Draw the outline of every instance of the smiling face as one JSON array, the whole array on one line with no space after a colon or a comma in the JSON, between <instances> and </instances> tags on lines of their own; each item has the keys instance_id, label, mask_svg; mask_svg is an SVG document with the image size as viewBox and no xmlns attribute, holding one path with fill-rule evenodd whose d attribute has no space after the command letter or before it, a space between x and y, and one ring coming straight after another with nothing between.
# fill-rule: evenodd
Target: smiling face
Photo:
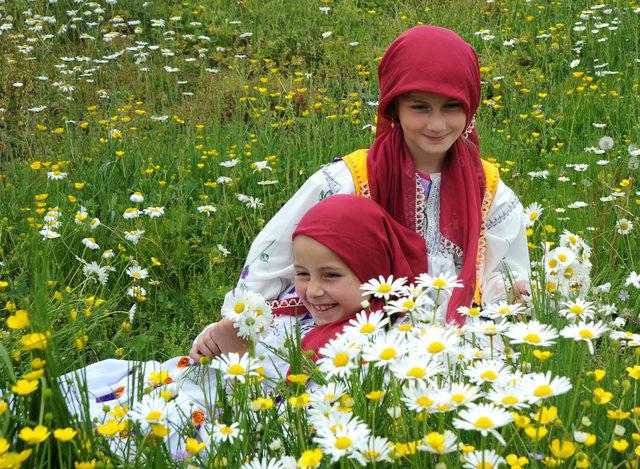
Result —
<instances>
[{"instance_id":1,"label":"smiling face","mask_svg":"<svg viewBox=\"0 0 640 469\"><path fill-rule=\"evenodd\" d=\"M404 135L405 141L413 157L417 168L426 172L435 172L440 171L448 150L460 136L466 127L466 114L462 102L441 95L424 92L411 92L399 96L397 102L398 116Z\"/></svg>"},{"instance_id":2,"label":"smiling face","mask_svg":"<svg viewBox=\"0 0 640 469\"><path fill-rule=\"evenodd\" d=\"M363 300L360 288L361 282L346 264L332 251L322 244L309 237L298 235L293 242L293 248L295 261L294 266L296 274L295 281L295 286L297 294L309 311L317 325L327 324L353 314L362 308L360 304Z\"/></svg>"}]
</instances>

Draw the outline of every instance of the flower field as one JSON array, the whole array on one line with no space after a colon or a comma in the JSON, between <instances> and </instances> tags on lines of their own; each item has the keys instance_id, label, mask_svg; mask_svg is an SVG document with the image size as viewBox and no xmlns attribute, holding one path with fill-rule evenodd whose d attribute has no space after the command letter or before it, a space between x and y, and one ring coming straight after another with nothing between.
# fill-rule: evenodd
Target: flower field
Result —
<instances>
[{"instance_id":1,"label":"flower field","mask_svg":"<svg viewBox=\"0 0 640 469\"><path fill-rule=\"evenodd\" d=\"M636 178L640 164L640 4L631 0L602 3L532 0L445 1L322 0L286 1L0 0L0 467L203 467L292 468L377 466L494 468L555 467L638 468L640 460L640 187ZM478 51L484 92L476 120L483 158L493 162L524 205L531 260L532 296L468 310L465 328L432 324L434 305L425 299L428 291L447 296L457 286L456 278L421 276L413 287L397 279L374 279L363 288L386 299L384 310L359 315L338 339L324 348L316 365L300 352L300 328L269 350L260 342L277 321L259 295L238 296L237 327L252 340L250 354L222 356L198 365L187 358L193 339L206 325L219 319L223 297L236 283L251 242L264 224L321 165L373 142L377 104L376 66L389 42L415 24L434 24L454 29ZM104 359L168 361L172 366L134 374L130 388L113 393L130 398L127 406L93 406L90 417L67 411L71 382L58 377ZM264 375L265 354L290 362L290 373L278 380ZM212 400L199 406L185 390L196 382Z\"/></svg>"}]
</instances>

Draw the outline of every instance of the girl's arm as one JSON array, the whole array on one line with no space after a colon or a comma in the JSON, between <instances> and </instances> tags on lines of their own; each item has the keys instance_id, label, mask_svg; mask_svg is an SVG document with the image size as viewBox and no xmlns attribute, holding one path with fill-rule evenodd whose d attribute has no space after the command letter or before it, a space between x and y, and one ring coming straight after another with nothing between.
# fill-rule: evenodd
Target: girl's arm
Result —
<instances>
[{"instance_id":1,"label":"girl's arm","mask_svg":"<svg viewBox=\"0 0 640 469\"><path fill-rule=\"evenodd\" d=\"M530 268L528 246L525 229L522 223L523 208L518 198L512 190L500 181L486 221L486 245L483 274L481 281L482 300L486 303L507 299L509 294L514 288L522 294L529 291Z\"/></svg>"},{"instance_id":2,"label":"girl's arm","mask_svg":"<svg viewBox=\"0 0 640 469\"><path fill-rule=\"evenodd\" d=\"M239 280L235 289L245 289L260 293L266 300L275 300L288 293L293 293L294 272L291 236L300 220L307 210L321 200L335 194L355 194L355 188L350 171L343 161L337 161L324 167L312 175L303 185L263 228L252 243ZM222 310L230 310L233 306L233 290L226 294ZM214 325L210 325L194 339L194 345L206 329Z\"/></svg>"}]
</instances>

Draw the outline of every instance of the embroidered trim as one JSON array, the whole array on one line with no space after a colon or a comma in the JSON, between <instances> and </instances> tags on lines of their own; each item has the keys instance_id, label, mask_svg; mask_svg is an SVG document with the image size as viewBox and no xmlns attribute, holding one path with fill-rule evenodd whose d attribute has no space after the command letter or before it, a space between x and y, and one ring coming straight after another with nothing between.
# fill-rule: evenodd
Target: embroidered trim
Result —
<instances>
[{"instance_id":1,"label":"embroidered trim","mask_svg":"<svg viewBox=\"0 0 640 469\"><path fill-rule=\"evenodd\" d=\"M520 202L517 196L512 192L511 197L506 207L497 215L488 220L486 228L490 229L496 226L505 220L511 213L519 204Z\"/></svg>"},{"instance_id":2,"label":"embroidered trim","mask_svg":"<svg viewBox=\"0 0 640 469\"><path fill-rule=\"evenodd\" d=\"M325 198L335 194L339 191L339 185L333 177L329 174L328 169L329 165L325 165L322 170L328 189L325 194Z\"/></svg>"},{"instance_id":3,"label":"embroidered trim","mask_svg":"<svg viewBox=\"0 0 640 469\"><path fill-rule=\"evenodd\" d=\"M424 211L426 199L425 195L424 188L420 180L420 176L416 175L416 186L415 219L415 231L424 236L425 226L425 215Z\"/></svg>"},{"instance_id":4,"label":"embroidered trim","mask_svg":"<svg viewBox=\"0 0 640 469\"><path fill-rule=\"evenodd\" d=\"M360 194L362 197L369 199L371 199L371 196L369 186L367 182L363 182L361 185Z\"/></svg>"},{"instance_id":5,"label":"embroidered trim","mask_svg":"<svg viewBox=\"0 0 640 469\"><path fill-rule=\"evenodd\" d=\"M274 313L276 313L280 309L296 307L304 307L303 302L297 297L288 298L279 300L273 300L269 302L269 305Z\"/></svg>"},{"instance_id":6,"label":"embroidered trim","mask_svg":"<svg viewBox=\"0 0 640 469\"><path fill-rule=\"evenodd\" d=\"M474 297L474 300L477 304L481 304L480 280L480 274L484 266L486 243L486 221L494 195L491 190L487 189L484 195L481 208L482 220L480 228L480 235L478 245L476 264L476 285Z\"/></svg>"},{"instance_id":7,"label":"embroidered trim","mask_svg":"<svg viewBox=\"0 0 640 469\"><path fill-rule=\"evenodd\" d=\"M466 139L469 137L472 132L472 131L475 126L475 117L476 116L472 117L472 120L468 127L467 127L462 135L463 138Z\"/></svg>"}]
</instances>

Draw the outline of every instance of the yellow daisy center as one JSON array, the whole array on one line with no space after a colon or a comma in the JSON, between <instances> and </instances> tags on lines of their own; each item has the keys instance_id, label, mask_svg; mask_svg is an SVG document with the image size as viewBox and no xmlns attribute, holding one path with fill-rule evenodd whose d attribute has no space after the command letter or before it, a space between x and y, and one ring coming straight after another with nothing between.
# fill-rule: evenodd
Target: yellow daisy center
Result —
<instances>
[{"instance_id":1,"label":"yellow daisy center","mask_svg":"<svg viewBox=\"0 0 640 469\"><path fill-rule=\"evenodd\" d=\"M533 333L528 333L524 338L524 340L528 342L537 344L541 342L541 338L537 334Z\"/></svg>"},{"instance_id":2,"label":"yellow daisy center","mask_svg":"<svg viewBox=\"0 0 640 469\"><path fill-rule=\"evenodd\" d=\"M513 405L518 403L519 401L515 396L509 395L511 396L507 396L502 399L502 403L505 405Z\"/></svg>"},{"instance_id":3,"label":"yellow daisy center","mask_svg":"<svg viewBox=\"0 0 640 469\"><path fill-rule=\"evenodd\" d=\"M581 314L585 311L584 310L581 306L577 305L573 305L570 309L570 312L577 315Z\"/></svg>"},{"instance_id":4,"label":"yellow daisy center","mask_svg":"<svg viewBox=\"0 0 640 469\"><path fill-rule=\"evenodd\" d=\"M457 404L461 404L465 400L465 396L462 394L455 394L451 396L451 400Z\"/></svg>"},{"instance_id":5,"label":"yellow daisy center","mask_svg":"<svg viewBox=\"0 0 640 469\"><path fill-rule=\"evenodd\" d=\"M549 396L554 393L550 386L546 385L542 385L540 386L539 386L535 389L534 394L537 397L545 397Z\"/></svg>"},{"instance_id":6,"label":"yellow daisy center","mask_svg":"<svg viewBox=\"0 0 640 469\"><path fill-rule=\"evenodd\" d=\"M445 281L445 280L439 278L435 280L434 280L432 284L433 287L439 288L443 288L447 286L447 284Z\"/></svg>"},{"instance_id":7,"label":"yellow daisy center","mask_svg":"<svg viewBox=\"0 0 640 469\"><path fill-rule=\"evenodd\" d=\"M415 378L423 378L426 374L425 370L423 368L417 367L413 367L407 372L407 376Z\"/></svg>"},{"instance_id":8,"label":"yellow daisy center","mask_svg":"<svg viewBox=\"0 0 640 469\"><path fill-rule=\"evenodd\" d=\"M396 350L392 348L385 348L380 354L380 359L383 360L389 360L394 358L397 354Z\"/></svg>"},{"instance_id":9,"label":"yellow daisy center","mask_svg":"<svg viewBox=\"0 0 640 469\"><path fill-rule=\"evenodd\" d=\"M149 421L156 421L160 419L162 415L163 414L159 411L155 410L148 413L146 419Z\"/></svg>"},{"instance_id":10,"label":"yellow daisy center","mask_svg":"<svg viewBox=\"0 0 640 469\"><path fill-rule=\"evenodd\" d=\"M392 291L392 286L387 283L383 283L378 287L377 292L380 293L384 293L382 294L388 293Z\"/></svg>"},{"instance_id":11,"label":"yellow daisy center","mask_svg":"<svg viewBox=\"0 0 640 469\"><path fill-rule=\"evenodd\" d=\"M334 366L338 367L342 367L346 366L349 360L349 356L346 352L342 352L337 354L336 354L333 360L333 362Z\"/></svg>"},{"instance_id":12,"label":"yellow daisy center","mask_svg":"<svg viewBox=\"0 0 640 469\"><path fill-rule=\"evenodd\" d=\"M475 426L482 429L487 429L493 427L494 424L490 418L486 417L481 417L475 421Z\"/></svg>"},{"instance_id":13,"label":"yellow daisy center","mask_svg":"<svg viewBox=\"0 0 640 469\"><path fill-rule=\"evenodd\" d=\"M433 404L433 402L429 397L425 396L420 396L416 401L419 406L424 407L431 407Z\"/></svg>"},{"instance_id":14,"label":"yellow daisy center","mask_svg":"<svg viewBox=\"0 0 640 469\"><path fill-rule=\"evenodd\" d=\"M486 370L480 375L484 380L491 381L495 380L497 378L497 374L494 371L490 370Z\"/></svg>"},{"instance_id":15,"label":"yellow daisy center","mask_svg":"<svg viewBox=\"0 0 640 469\"><path fill-rule=\"evenodd\" d=\"M438 353L444 350L445 348L444 344L440 342L434 342L429 345L428 349L427 349L429 353L434 354Z\"/></svg>"},{"instance_id":16,"label":"yellow daisy center","mask_svg":"<svg viewBox=\"0 0 640 469\"><path fill-rule=\"evenodd\" d=\"M227 426L224 426L220 428L220 433L224 434L225 435L231 435L233 434L233 430L231 427Z\"/></svg>"},{"instance_id":17,"label":"yellow daisy center","mask_svg":"<svg viewBox=\"0 0 640 469\"><path fill-rule=\"evenodd\" d=\"M242 313L244 311L245 307L244 303L236 303L238 304L234 305L234 312L238 314Z\"/></svg>"},{"instance_id":18,"label":"yellow daisy center","mask_svg":"<svg viewBox=\"0 0 640 469\"><path fill-rule=\"evenodd\" d=\"M361 327L360 332L364 334L369 334L375 331L375 326L369 323L368 322Z\"/></svg>"},{"instance_id":19,"label":"yellow daisy center","mask_svg":"<svg viewBox=\"0 0 640 469\"><path fill-rule=\"evenodd\" d=\"M342 436L337 438L335 444L336 448L340 449L344 449L348 448L352 445L352 441L349 437L345 436Z\"/></svg>"},{"instance_id":20,"label":"yellow daisy center","mask_svg":"<svg viewBox=\"0 0 640 469\"><path fill-rule=\"evenodd\" d=\"M237 364L232 364L228 369L228 373L232 375L240 375L244 374L245 370L241 365Z\"/></svg>"},{"instance_id":21,"label":"yellow daisy center","mask_svg":"<svg viewBox=\"0 0 640 469\"><path fill-rule=\"evenodd\" d=\"M586 339L592 339L593 337L593 333L590 331L586 329L582 329L584 330L580 330L579 335L581 338Z\"/></svg>"},{"instance_id":22,"label":"yellow daisy center","mask_svg":"<svg viewBox=\"0 0 640 469\"><path fill-rule=\"evenodd\" d=\"M411 300L407 300L402 304L402 308L405 309L409 310L413 308L415 306L415 302Z\"/></svg>"}]
</instances>

